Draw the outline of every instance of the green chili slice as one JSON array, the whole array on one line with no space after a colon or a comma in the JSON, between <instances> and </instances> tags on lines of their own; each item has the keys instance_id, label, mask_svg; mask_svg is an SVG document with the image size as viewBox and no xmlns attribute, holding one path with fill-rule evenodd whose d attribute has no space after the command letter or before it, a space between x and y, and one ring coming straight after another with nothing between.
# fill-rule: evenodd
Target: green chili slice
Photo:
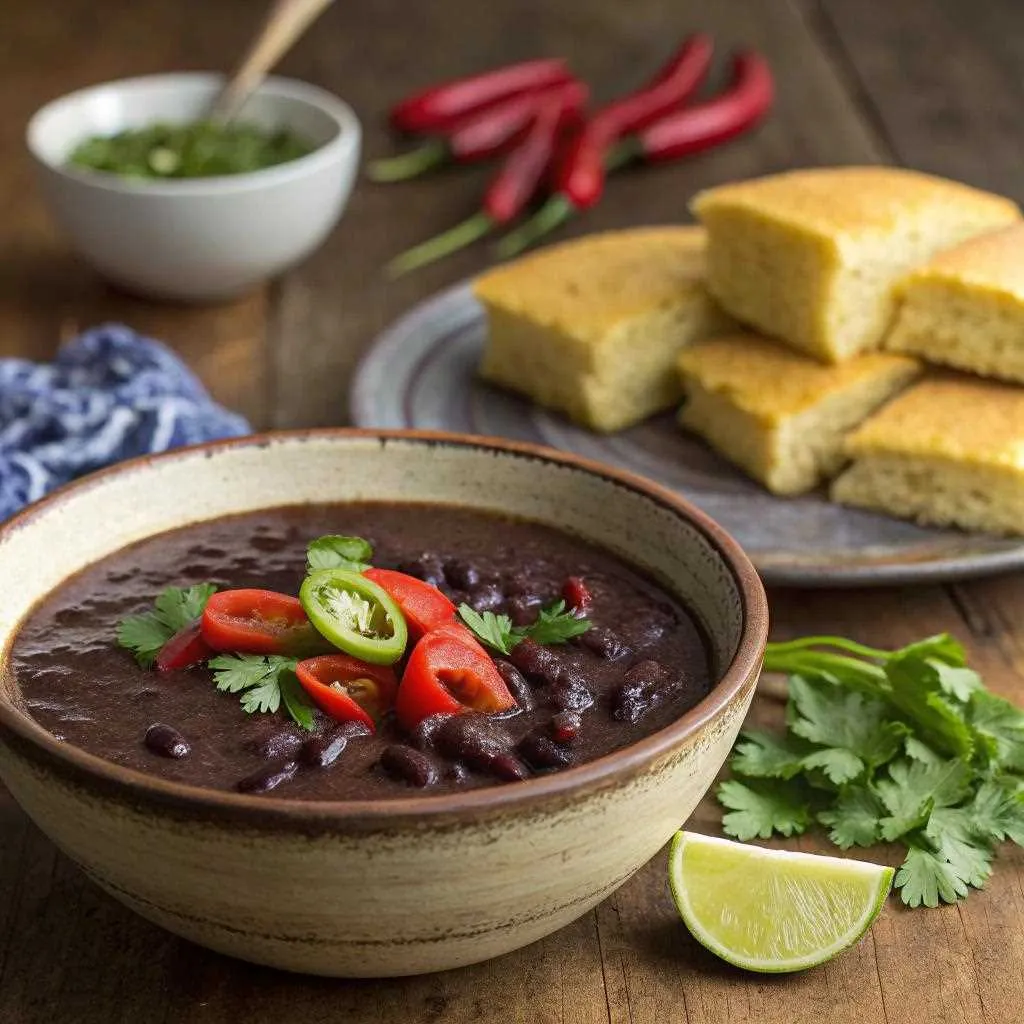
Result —
<instances>
[{"instance_id":1,"label":"green chili slice","mask_svg":"<svg viewBox=\"0 0 1024 1024\"><path fill-rule=\"evenodd\" d=\"M326 569L309 573L300 589L299 600L316 630L339 649L361 660L375 664L393 664L403 655L407 642L407 625L398 607L383 589L357 572L340 569Z\"/></svg>"}]
</instances>

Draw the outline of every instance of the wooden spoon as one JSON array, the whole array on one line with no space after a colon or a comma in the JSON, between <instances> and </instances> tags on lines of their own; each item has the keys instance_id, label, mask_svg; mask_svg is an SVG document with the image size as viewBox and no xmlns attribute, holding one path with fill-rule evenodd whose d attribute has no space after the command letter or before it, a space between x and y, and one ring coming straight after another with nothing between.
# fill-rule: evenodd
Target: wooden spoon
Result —
<instances>
[{"instance_id":1,"label":"wooden spoon","mask_svg":"<svg viewBox=\"0 0 1024 1024\"><path fill-rule=\"evenodd\" d=\"M239 64L211 105L207 115L209 120L222 124L233 118L249 96L261 83L269 70L287 51L311 23L334 0L275 0L269 11L262 27Z\"/></svg>"}]
</instances>

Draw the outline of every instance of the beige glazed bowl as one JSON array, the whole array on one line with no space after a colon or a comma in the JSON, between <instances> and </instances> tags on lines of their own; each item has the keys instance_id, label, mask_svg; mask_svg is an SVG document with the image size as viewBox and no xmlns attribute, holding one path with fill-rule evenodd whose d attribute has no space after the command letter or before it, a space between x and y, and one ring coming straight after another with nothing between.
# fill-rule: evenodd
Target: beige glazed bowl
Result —
<instances>
[{"instance_id":1,"label":"beige glazed bowl","mask_svg":"<svg viewBox=\"0 0 1024 1024\"><path fill-rule=\"evenodd\" d=\"M391 976L436 971L488 959L539 939L587 912L651 858L692 812L730 750L753 695L767 633L766 598L751 563L721 529L669 491L571 456L501 441L438 434L314 431L240 439L134 461L66 488L21 514L0 530L0 578L19 582L0 590L0 639L5 650L0 688L0 777L27 813L50 838L106 891L147 918L190 940L236 957L295 971L338 976ZM622 751L554 775L461 794L374 801L312 803L197 789L125 769L58 742L24 713L6 655L19 622L39 599L75 571L131 542L194 521L283 504L351 500L417 500L500 510L571 530L646 569L685 602L704 625L720 680L707 698L669 727Z\"/></svg>"}]
</instances>

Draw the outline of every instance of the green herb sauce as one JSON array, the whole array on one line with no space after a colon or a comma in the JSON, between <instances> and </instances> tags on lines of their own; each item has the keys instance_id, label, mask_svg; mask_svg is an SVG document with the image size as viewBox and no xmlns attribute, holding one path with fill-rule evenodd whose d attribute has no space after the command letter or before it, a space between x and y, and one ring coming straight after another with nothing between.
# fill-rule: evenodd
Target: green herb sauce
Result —
<instances>
[{"instance_id":1,"label":"green herb sauce","mask_svg":"<svg viewBox=\"0 0 1024 1024\"><path fill-rule=\"evenodd\" d=\"M159 123L143 128L126 130L111 136L97 136L86 139L75 148L68 161L73 166L117 174L125 177L153 179L194 178L238 174L262 169L294 160L311 152L314 147L288 130L266 128L241 122L218 126L207 121L178 125Z\"/></svg>"}]
</instances>

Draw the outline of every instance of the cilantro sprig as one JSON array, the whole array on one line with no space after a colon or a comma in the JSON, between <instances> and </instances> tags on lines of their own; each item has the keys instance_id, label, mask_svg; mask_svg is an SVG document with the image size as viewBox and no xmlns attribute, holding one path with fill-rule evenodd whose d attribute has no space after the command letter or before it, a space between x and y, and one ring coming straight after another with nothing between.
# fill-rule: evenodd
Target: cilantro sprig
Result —
<instances>
[{"instance_id":1,"label":"cilantro sprig","mask_svg":"<svg viewBox=\"0 0 1024 1024\"><path fill-rule=\"evenodd\" d=\"M767 646L764 670L789 674L786 733L780 735L749 729L741 735L729 761L733 777L719 786L716 796L725 808L724 831L742 840L801 834L815 822L825 828L831 841L843 849L897 841L907 850L894 882L907 906L932 906L961 899L988 879L996 845L1006 839L1024 846L1024 711L986 689L979 675L967 666L962 646L945 633L891 652L874 649L840 637L811 637Z\"/></svg>"},{"instance_id":2,"label":"cilantro sprig","mask_svg":"<svg viewBox=\"0 0 1024 1024\"><path fill-rule=\"evenodd\" d=\"M540 644L562 644L590 629L590 621L566 611L566 601L560 600L546 608L541 609L535 622L526 627L514 627L509 617L503 614L497 615L490 611L479 613L466 603L459 604L459 616L483 643L501 654L508 655L515 646L524 639L529 638Z\"/></svg>"},{"instance_id":3,"label":"cilantro sprig","mask_svg":"<svg viewBox=\"0 0 1024 1024\"><path fill-rule=\"evenodd\" d=\"M275 713L282 706L295 723L307 730L313 730L315 726L313 708L305 698L295 673L297 659L278 655L224 654L211 659L208 663L213 672L217 690L240 694L240 702L245 713Z\"/></svg>"},{"instance_id":4,"label":"cilantro sprig","mask_svg":"<svg viewBox=\"0 0 1024 1024\"><path fill-rule=\"evenodd\" d=\"M343 569L355 572L361 572L368 568L373 556L373 547L368 541L360 537L337 535L325 535L311 541L307 547L307 565L308 571L328 569Z\"/></svg>"},{"instance_id":5,"label":"cilantro sprig","mask_svg":"<svg viewBox=\"0 0 1024 1024\"><path fill-rule=\"evenodd\" d=\"M140 665L146 669L152 666L160 650L171 637L201 616L209 599L218 588L213 583L202 583L187 588L169 587L156 598L151 611L125 618L117 626L117 641L119 645L131 651Z\"/></svg>"}]
</instances>

